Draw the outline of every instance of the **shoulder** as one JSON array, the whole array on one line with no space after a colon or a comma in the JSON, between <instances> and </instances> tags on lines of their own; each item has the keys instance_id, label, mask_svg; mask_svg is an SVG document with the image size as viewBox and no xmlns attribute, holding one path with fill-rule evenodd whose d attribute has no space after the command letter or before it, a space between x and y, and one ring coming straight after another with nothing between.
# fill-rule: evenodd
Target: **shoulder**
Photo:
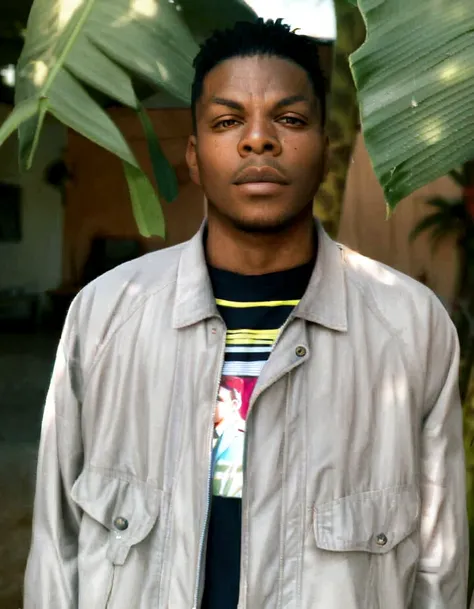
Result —
<instances>
[{"instance_id":1,"label":"shoulder","mask_svg":"<svg viewBox=\"0 0 474 609\"><path fill-rule=\"evenodd\" d=\"M377 318L379 327L384 327L403 351L412 377L421 389L426 403L431 404L451 370L457 371L459 362L459 344L457 331L446 308L432 290L410 277L384 264L372 260L342 246L344 257L348 288L348 311L355 316L367 314ZM352 307L350 302L357 303Z\"/></svg>"},{"instance_id":2,"label":"shoulder","mask_svg":"<svg viewBox=\"0 0 474 609\"><path fill-rule=\"evenodd\" d=\"M63 341L71 349L79 344L81 349L76 350L76 355L80 354L84 364L93 360L95 352L121 327L152 298L156 298L160 301L157 306L165 309L171 301L171 297L175 289L180 258L186 243L150 253L118 266L94 280L80 291L70 307L63 332Z\"/></svg>"},{"instance_id":3,"label":"shoulder","mask_svg":"<svg viewBox=\"0 0 474 609\"><path fill-rule=\"evenodd\" d=\"M96 300L115 305L115 310L118 304L125 309L137 304L144 298L157 293L176 282L178 265L182 251L186 244L182 244L160 250L150 253L118 266L99 277L82 289L78 296L78 300L81 306L86 306Z\"/></svg>"},{"instance_id":4,"label":"shoulder","mask_svg":"<svg viewBox=\"0 0 474 609\"><path fill-rule=\"evenodd\" d=\"M419 336L429 340L431 332L443 325L449 333L453 326L447 310L437 295L429 288L411 277L384 264L364 256L344 246L340 246L343 254L344 263L349 290L357 290L366 305L392 332L401 334L406 336L408 330L416 330Z\"/></svg>"}]
</instances>

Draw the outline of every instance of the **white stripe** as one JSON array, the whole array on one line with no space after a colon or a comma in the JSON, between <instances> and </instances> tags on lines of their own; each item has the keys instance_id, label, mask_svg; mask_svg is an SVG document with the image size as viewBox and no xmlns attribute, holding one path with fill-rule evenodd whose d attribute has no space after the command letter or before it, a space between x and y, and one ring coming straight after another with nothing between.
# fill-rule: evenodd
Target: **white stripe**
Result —
<instances>
[{"instance_id":1,"label":"white stripe","mask_svg":"<svg viewBox=\"0 0 474 609\"><path fill-rule=\"evenodd\" d=\"M262 353L271 352L273 346L254 346L251 345L247 346L226 346L225 351L227 353Z\"/></svg>"},{"instance_id":2,"label":"white stripe","mask_svg":"<svg viewBox=\"0 0 474 609\"><path fill-rule=\"evenodd\" d=\"M253 361L249 362L243 361L226 361L224 364L222 374L225 376L259 376L266 362L267 361Z\"/></svg>"}]
</instances>

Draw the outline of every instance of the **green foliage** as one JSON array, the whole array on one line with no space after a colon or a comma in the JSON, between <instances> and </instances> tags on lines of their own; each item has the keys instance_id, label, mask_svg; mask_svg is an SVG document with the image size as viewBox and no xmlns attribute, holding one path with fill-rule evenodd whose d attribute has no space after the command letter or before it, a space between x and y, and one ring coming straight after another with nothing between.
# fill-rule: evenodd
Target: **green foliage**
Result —
<instances>
[{"instance_id":1,"label":"green foliage","mask_svg":"<svg viewBox=\"0 0 474 609\"><path fill-rule=\"evenodd\" d=\"M0 129L0 143L18 127L20 138L20 165L28 169L33 161L45 114L50 113L63 123L119 157L122 161L132 200L133 211L140 230L144 235L156 234L164 236L164 221L157 194L143 171L121 132L103 109L98 99L109 99L139 111L150 151L155 177L160 193L168 200L173 200L177 193L176 179L161 150L135 92L137 82L146 82L157 88L165 89L179 99L188 100L192 75L192 59L199 48L173 6L166 0L131 1L127 0L88 0L75 4L67 0L35 0L28 21L25 44L17 67L16 108Z\"/></svg>"},{"instance_id":2,"label":"green foliage","mask_svg":"<svg viewBox=\"0 0 474 609\"><path fill-rule=\"evenodd\" d=\"M402 198L474 157L474 122L471 117L474 104L474 13L471 0L359 0L357 4L364 18L367 30L367 40L351 57L352 70L358 91L362 126L368 151L376 174L383 188L388 205L393 208Z\"/></svg>"},{"instance_id":3,"label":"green foliage","mask_svg":"<svg viewBox=\"0 0 474 609\"><path fill-rule=\"evenodd\" d=\"M465 444L466 466L466 488L467 504L470 538L470 549L474 548L474 374L471 374L470 385L467 397L463 405L464 415L464 430ZM474 561L471 557L469 572L469 598L471 598L474 592Z\"/></svg>"}]
</instances>

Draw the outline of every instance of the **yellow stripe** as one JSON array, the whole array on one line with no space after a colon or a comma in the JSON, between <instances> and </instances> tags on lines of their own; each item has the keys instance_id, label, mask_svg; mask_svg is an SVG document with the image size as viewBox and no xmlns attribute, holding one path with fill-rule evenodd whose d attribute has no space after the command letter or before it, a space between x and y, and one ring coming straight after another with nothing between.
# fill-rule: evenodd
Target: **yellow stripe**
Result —
<instances>
[{"instance_id":1,"label":"yellow stripe","mask_svg":"<svg viewBox=\"0 0 474 609\"><path fill-rule=\"evenodd\" d=\"M272 345L275 341L280 330L279 329L269 330L261 330L242 329L238 330L227 330L226 345Z\"/></svg>"},{"instance_id":2,"label":"yellow stripe","mask_svg":"<svg viewBox=\"0 0 474 609\"><path fill-rule=\"evenodd\" d=\"M275 339L271 339L249 338L237 338L231 337L233 338L227 338L226 345L240 345L244 346L251 345L260 345L271 346L275 341Z\"/></svg>"},{"instance_id":3,"label":"yellow stripe","mask_svg":"<svg viewBox=\"0 0 474 609\"><path fill-rule=\"evenodd\" d=\"M270 301L257 301L253 302L233 301L221 299L216 299L216 304L221 306L233 308L244 308L267 307L290 306L297 306L301 300L292 300Z\"/></svg>"},{"instance_id":4,"label":"yellow stripe","mask_svg":"<svg viewBox=\"0 0 474 609\"><path fill-rule=\"evenodd\" d=\"M253 343L251 344L255 344L255 341L262 341L261 345L262 344L273 344L277 338L271 338L245 335L243 336L227 337L226 342L227 345L234 344L241 344L243 345Z\"/></svg>"},{"instance_id":5,"label":"yellow stripe","mask_svg":"<svg viewBox=\"0 0 474 609\"><path fill-rule=\"evenodd\" d=\"M227 339L241 339L239 340L248 339L257 339L274 340L277 338L279 330L266 330L258 331L244 330L239 331L227 331Z\"/></svg>"}]
</instances>

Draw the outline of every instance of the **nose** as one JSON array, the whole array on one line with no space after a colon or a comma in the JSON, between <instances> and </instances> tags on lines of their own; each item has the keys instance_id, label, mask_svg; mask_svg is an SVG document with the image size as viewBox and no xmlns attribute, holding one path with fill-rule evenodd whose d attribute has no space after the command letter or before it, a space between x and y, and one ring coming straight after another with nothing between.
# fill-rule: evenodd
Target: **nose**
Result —
<instances>
[{"instance_id":1,"label":"nose","mask_svg":"<svg viewBox=\"0 0 474 609\"><path fill-rule=\"evenodd\" d=\"M282 146L275 129L264 121L257 120L250 123L243 134L239 144L239 153L243 158L253 154L261 155L266 153L275 156L281 155Z\"/></svg>"}]
</instances>

